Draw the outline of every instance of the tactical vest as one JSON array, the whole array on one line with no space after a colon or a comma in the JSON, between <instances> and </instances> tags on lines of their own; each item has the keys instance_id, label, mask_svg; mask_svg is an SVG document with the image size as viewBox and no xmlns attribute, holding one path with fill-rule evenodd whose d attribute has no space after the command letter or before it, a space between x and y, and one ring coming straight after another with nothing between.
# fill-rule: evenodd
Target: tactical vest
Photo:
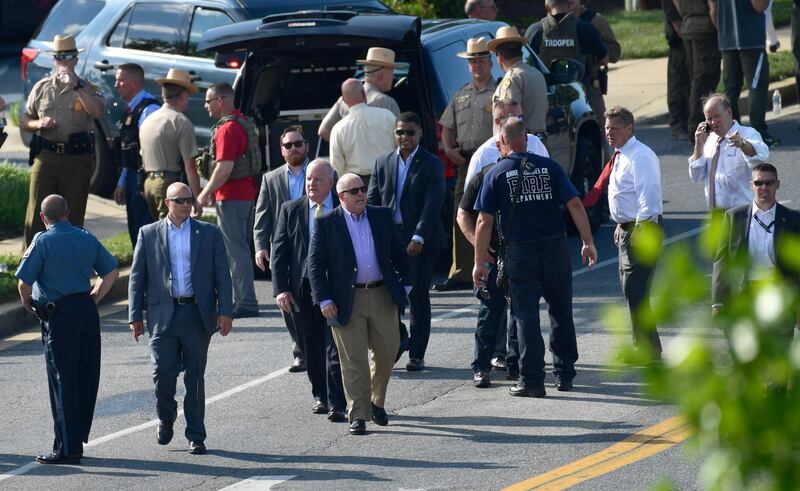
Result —
<instances>
[{"instance_id":1,"label":"tactical vest","mask_svg":"<svg viewBox=\"0 0 800 491\"><path fill-rule=\"evenodd\" d=\"M209 148L209 152L212 162L216 162L216 147L215 138L218 128L230 121L235 121L242 126L246 133L248 142L247 145L247 151L236 160L228 180L257 175L261 170L261 152L258 146L258 135L254 124L250 119L235 114L231 114L222 118L212 127Z\"/></svg>"},{"instance_id":2,"label":"tactical vest","mask_svg":"<svg viewBox=\"0 0 800 491\"><path fill-rule=\"evenodd\" d=\"M153 104L159 105L157 100L150 98L143 98L130 113L127 112L122 116L120 134L119 133L121 156L121 166L138 170L141 164L139 134L139 121L144 110L149 106Z\"/></svg>"},{"instance_id":3,"label":"tactical vest","mask_svg":"<svg viewBox=\"0 0 800 491\"><path fill-rule=\"evenodd\" d=\"M540 57L547 68L553 60L561 58L574 59L586 65L587 57L581 53L581 47L578 39L577 30L579 19L570 13L563 16L559 22L554 16L549 15L542 20L542 24L543 30L540 51Z\"/></svg>"}]
</instances>

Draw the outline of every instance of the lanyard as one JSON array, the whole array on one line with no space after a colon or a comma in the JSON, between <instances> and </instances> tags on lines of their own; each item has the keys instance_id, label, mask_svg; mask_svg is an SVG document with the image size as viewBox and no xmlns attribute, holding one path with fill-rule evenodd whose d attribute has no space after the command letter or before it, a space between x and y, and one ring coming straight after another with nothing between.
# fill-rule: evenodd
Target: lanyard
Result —
<instances>
[{"instance_id":1,"label":"lanyard","mask_svg":"<svg viewBox=\"0 0 800 491\"><path fill-rule=\"evenodd\" d=\"M754 214L753 216L759 225L768 233L773 233L773 229L775 224L774 220L768 225L763 222L758 216Z\"/></svg>"}]
</instances>

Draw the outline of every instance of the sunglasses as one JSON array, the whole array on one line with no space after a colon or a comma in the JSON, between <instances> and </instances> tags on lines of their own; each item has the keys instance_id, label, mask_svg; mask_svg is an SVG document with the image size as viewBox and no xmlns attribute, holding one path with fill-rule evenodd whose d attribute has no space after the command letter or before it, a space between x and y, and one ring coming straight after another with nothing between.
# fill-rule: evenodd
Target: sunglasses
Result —
<instances>
[{"instance_id":1,"label":"sunglasses","mask_svg":"<svg viewBox=\"0 0 800 491\"><path fill-rule=\"evenodd\" d=\"M69 53L65 54L54 54L53 57L56 61L70 61L78 59L78 54L76 53Z\"/></svg>"},{"instance_id":2,"label":"sunglasses","mask_svg":"<svg viewBox=\"0 0 800 491\"><path fill-rule=\"evenodd\" d=\"M226 98L226 96L218 96L220 97L216 97L209 99L205 100L205 104L209 104L212 102Z\"/></svg>"},{"instance_id":3,"label":"sunglasses","mask_svg":"<svg viewBox=\"0 0 800 491\"><path fill-rule=\"evenodd\" d=\"M768 180L758 180L752 181L754 186L757 187L766 186L768 187L773 185L777 182L776 181L775 179L772 179Z\"/></svg>"},{"instance_id":4,"label":"sunglasses","mask_svg":"<svg viewBox=\"0 0 800 491\"><path fill-rule=\"evenodd\" d=\"M167 198L167 199L175 204L180 205L189 204L193 204L194 199L191 197L178 197L176 198Z\"/></svg>"},{"instance_id":5,"label":"sunglasses","mask_svg":"<svg viewBox=\"0 0 800 491\"><path fill-rule=\"evenodd\" d=\"M344 193L348 193L352 195L357 195L360 193L366 193L367 191L367 187L365 186L361 186L363 187L359 187L353 188L343 191Z\"/></svg>"},{"instance_id":6,"label":"sunglasses","mask_svg":"<svg viewBox=\"0 0 800 491\"><path fill-rule=\"evenodd\" d=\"M300 148L307 142L304 140L295 140L297 141L283 143L282 145L284 149L288 150L292 148L292 147L296 148Z\"/></svg>"},{"instance_id":7,"label":"sunglasses","mask_svg":"<svg viewBox=\"0 0 800 491\"><path fill-rule=\"evenodd\" d=\"M416 130L412 129L405 130L401 129L396 129L395 131L395 135L398 136L407 136L411 137L415 136L416 132Z\"/></svg>"}]
</instances>

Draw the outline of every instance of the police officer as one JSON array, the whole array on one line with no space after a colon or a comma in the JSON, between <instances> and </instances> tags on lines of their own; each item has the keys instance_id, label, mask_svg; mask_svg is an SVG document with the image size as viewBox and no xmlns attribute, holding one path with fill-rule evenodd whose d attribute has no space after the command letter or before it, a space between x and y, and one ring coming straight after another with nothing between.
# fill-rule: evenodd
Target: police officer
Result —
<instances>
[{"instance_id":1,"label":"police officer","mask_svg":"<svg viewBox=\"0 0 800 491\"><path fill-rule=\"evenodd\" d=\"M143 121L161 106L154 96L143 90L144 72L139 64L129 63L118 66L115 78L115 87L122 98L128 104L120 120L119 155L121 171L117 186L114 192L114 198L117 204L125 204L129 234L132 245L135 249L139 228L152 222L153 218L143 195L143 171L141 165L139 138L139 128Z\"/></svg>"},{"instance_id":2,"label":"police officer","mask_svg":"<svg viewBox=\"0 0 800 491\"><path fill-rule=\"evenodd\" d=\"M545 65L549 67L553 60L562 58L578 60L586 67L583 82L589 92L590 98L596 93L603 94L599 86L595 88L593 81L591 77L595 70L607 65L609 61L607 48L598 31L594 26L575 15L572 9L572 0L547 0L548 14L542 21L534 24L526 32L532 49L537 52Z\"/></svg>"},{"instance_id":3,"label":"police officer","mask_svg":"<svg viewBox=\"0 0 800 491\"><path fill-rule=\"evenodd\" d=\"M254 275L250 249L254 218L254 203L257 194L254 176L260 172L262 163L257 131L253 122L234 106L234 92L230 84L222 82L211 86L206 92L205 106L210 117L217 120L212 129L208 156L214 163L213 171L207 177L208 183L197 198L203 207L215 203L219 226L228 253L234 294L234 318L259 317L258 303L254 287Z\"/></svg>"},{"instance_id":4,"label":"police officer","mask_svg":"<svg viewBox=\"0 0 800 491\"><path fill-rule=\"evenodd\" d=\"M515 27L503 26L498 29L495 38L487 43L488 49L497 54L498 62L505 72L504 77L498 85L493 96L494 101L512 99L517 101L521 104L525 117L526 125L531 133L540 133L546 130L546 114L549 107L547 96L547 86L543 75L539 70L528 65L522 60L522 45L527 43L527 38L519 35Z\"/></svg>"},{"instance_id":5,"label":"police officer","mask_svg":"<svg viewBox=\"0 0 800 491\"><path fill-rule=\"evenodd\" d=\"M672 0L662 0L662 8L665 14L665 34L669 47L667 73L667 82L668 90L667 99L669 114L669 122L672 138L685 140L689 139L692 144L694 143L692 132L688 132L689 124L690 96L691 84L691 66L687 59L683 41L681 37L681 29L682 19Z\"/></svg>"},{"instance_id":6,"label":"police officer","mask_svg":"<svg viewBox=\"0 0 800 491\"><path fill-rule=\"evenodd\" d=\"M491 71L492 66L491 53L488 49L486 38L468 39L466 51L457 53L458 57L467 59L472 81L464 85L454 96L440 118L442 129L442 143L449 160L455 165L456 171L455 191L454 196L456 213L465 188L468 165L475 150L492 135L493 120L492 115L492 96L498 84L493 78ZM444 291L462 287L471 288L471 277L473 250L458 226L454 223L453 236L453 263L446 282L434 286L435 290Z\"/></svg>"},{"instance_id":7,"label":"police officer","mask_svg":"<svg viewBox=\"0 0 800 491\"><path fill-rule=\"evenodd\" d=\"M33 236L45 228L39 217L41 203L44 197L53 193L60 193L72 204L71 223L82 227L84 218L89 189L94 148L93 121L102 117L104 106L103 99L98 89L78 77L75 72L79 53L73 37L56 35L53 44L54 73L36 83L32 89L20 120L20 126L25 131L36 133L31 149L33 158L24 236L26 246L31 243Z\"/></svg>"},{"instance_id":8,"label":"police officer","mask_svg":"<svg viewBox=\"0 0 800 491\"><path fill-rule=\"evenodd\" d=\"M52 453L36 456L37 461L44 464L79 464L83 453L82 442L88 442L100 376L100 342L99 319L96 305L107 293L118 276L117 262L93 235L85 230L71 225L68 220L69 213L67 202L61 195L48 195L42 202L40 218L48 229L36 235L24 255L16 273L22 306L40 318L55 436ZM90 279L96 272L99 278L91 288Z\"/></svg>"},{"instance_id":9,"label":"police officer","mask_svg":"<svg viewBox=\"0 0 800 491\"><path fill-rule=\"evenodd\" d=\"M510 117L502 126L499 142L502 154L507 155L485 176L475 208L480 212L476 227L473 281L478 288L484 288L488 274L487 262L494 260L487 254L497 212L501 240L507 245L499 248L498 259L503 261L509 285L512 308L517 321L520 353L520 381L508 390L511 396L544 397L544 347L539 324L539 302L542 296L547 301L552 327L550 342L557 390L570 391L575 373L574 364L578 356L572 309L572 280L571 263L565 225L558 207L565 204L584 242L580 253L585 263L588 258L590 268L595 263L597 256L587 216L576 190L558 163L551 159L526 152L527 139L524 124L519 118Z\"/></svg>"}]
</instances>

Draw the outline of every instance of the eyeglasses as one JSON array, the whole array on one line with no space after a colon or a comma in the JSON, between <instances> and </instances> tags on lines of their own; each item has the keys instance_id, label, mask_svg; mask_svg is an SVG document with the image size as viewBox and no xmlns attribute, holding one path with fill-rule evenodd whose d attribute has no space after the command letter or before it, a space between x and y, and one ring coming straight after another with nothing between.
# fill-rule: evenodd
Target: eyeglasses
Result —
<instances>
[{"instance_id":1,"label":"eyeglasses","mask_svg":"<svg viewBox=\"0 0 800 491\"><path fill-rule=\"evenodd\" d=\"M177 197L175 198L167 198L167 199L175 204L180 205L189 204L193 204L194 198L190 197Z\"/></svg>"},{"instance_id":2,"label":"eyeglasses","mask_svg":"<svg viewBox=\"0 0 800 491\"><path fill-rule=\"evenodd\" d=\"M64 54L54 54L53 57L56 61L68 61L77 60L78 58L78 53L68 53Z\"/></svg>"},{"instance_id":3,"label":"eyeglasses","mask_svg":"<svg viewBox=\"0 0 800 491\"><path fill-rule=\"evenodd\" d=\"M413 129L409 129L405 130L401 129L396 129L395 131L395 135L398 136L407 136L411 137L415 136L417 130Z\"/></svg>"},{"instance_id":4,"label":"eyeglasses","mask_svg":"<svg viewBox=\"0 0 800 491\"><path fill-rule=\"evenodd\" d=\"M753 185L756 187L760 187L765 186L769 187L775 184L777 180L773 179L769 179L771 180L756 180L752 181Z\"/></svg>"},{"instance_id":5,"label":"eyeglasses","mask_svg":"<svg viewBox=\"0 0 800 491\"><path fill-rule=\"evenodd\" d=\"M367 187L365 186L361 186L363 187L359 187L353 188L343 191L344 193L348 193L352 195L357 195L360 193L366 193L367 191Z\"/></svg>"},{"instance_id":6,"label":"eyeglasses","mask_svg":"<svg viewBox=\"0 0 800 491\"><path fill-rule=\"evenodd\" d=\"M307 142L304 140L295 140L297 141L287 142L282 144L283 148L287 150L291 149L292 147L297 148L301 148Z\"/></svg>"},{"instance_id":7,"label":"eyeglasses","mask_svg":"<svg viewBox=\"0 0 800 491\"><path fill-rule=\"evenodd\" d=\"M206 99L205 102L205 104L209 104L212 102L226 98L226 96L218 96L220 97L215 97L210 99Z\"/></svg>"}]
</instances>

